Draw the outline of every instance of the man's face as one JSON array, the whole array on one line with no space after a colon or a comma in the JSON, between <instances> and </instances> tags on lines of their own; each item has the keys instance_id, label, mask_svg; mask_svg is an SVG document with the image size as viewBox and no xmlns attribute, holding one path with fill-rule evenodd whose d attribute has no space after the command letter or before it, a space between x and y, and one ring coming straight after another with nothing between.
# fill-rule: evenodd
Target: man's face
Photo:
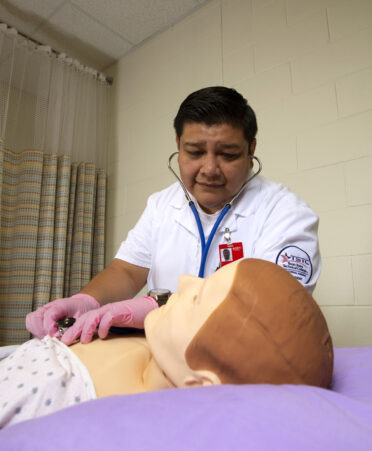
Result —
<instances>
[{"instance_id":1,"label":"man's face","mask_svg":"<svg viewBox=\"0 0 372 451\"><path fill-rule=\"evenodd\" d=\"M180 138L176 137L179 154L179 164L181 178L187 189L196 199L203 210L208 213L214 213L219 210L234 197L247 179L249 171L252 166L252 161L249 156L249 146L241 128L237 128L227 124L208 125L204 123L186 123ZM254 140L251 145L250 152L253 156L256 141Z\"/></svg>"}]
</instances>

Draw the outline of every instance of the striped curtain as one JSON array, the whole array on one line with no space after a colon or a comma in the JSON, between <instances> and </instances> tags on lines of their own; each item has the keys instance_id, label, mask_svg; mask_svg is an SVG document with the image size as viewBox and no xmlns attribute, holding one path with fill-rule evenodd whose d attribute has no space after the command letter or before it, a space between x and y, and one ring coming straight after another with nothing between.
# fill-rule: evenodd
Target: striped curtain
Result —
<instances>
[{"instance_id":1,"label":"striped curtain","mask_svg":"<svg viewBox=\"0 0 372 451\"><path fill-rule=\"evenodd\" d=\"M93 163L72 163L69 156L48 155L35 150L16 153L3 149L0 141L0 341L0 345L18 344L30 338L30 334L25 328L25 315L53 299L69 296L79 291L96 274L104 268L104 228L106 177L103 170L98 170Z\"/></svg>"}]
</instances>

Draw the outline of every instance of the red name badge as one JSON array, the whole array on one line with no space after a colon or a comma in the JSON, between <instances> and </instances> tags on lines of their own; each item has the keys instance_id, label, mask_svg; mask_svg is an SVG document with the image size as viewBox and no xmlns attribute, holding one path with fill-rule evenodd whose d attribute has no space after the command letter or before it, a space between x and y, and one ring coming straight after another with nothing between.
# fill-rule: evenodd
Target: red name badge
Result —
<instances>
[{"instance_id":1,"label":"red name badge","mask_svg":"<svg viewBox=\"0 0 372 451\"><path fill-rule=\"evenodd\" d=\"M219 245L219 252L220 262L221 266L223 266L240 259L244 257L243 250L243 246L242 242L236 242L238 243L223 244Z\"/></svg>"}]
</instances>

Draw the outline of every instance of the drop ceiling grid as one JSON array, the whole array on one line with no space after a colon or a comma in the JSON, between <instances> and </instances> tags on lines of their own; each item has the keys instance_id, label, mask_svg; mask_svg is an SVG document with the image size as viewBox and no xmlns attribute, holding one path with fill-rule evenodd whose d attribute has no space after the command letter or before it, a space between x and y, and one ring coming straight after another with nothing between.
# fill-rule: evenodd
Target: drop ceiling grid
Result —
<instances>
[{"instance_id":1,"label":"drop ceiling grid","mask_svg":"<svg viewBox=\"0 0 372 451\"><path fill-rule=\"evenodd\" d=\"M47 0L0 0L0 20L13 26L21 32L27 34L32 38L51 46L57 50L64 52L85 63L101 70L119 59L135 46L154 35L168 28L210 0Z\"/></svg>"}]
</instances>

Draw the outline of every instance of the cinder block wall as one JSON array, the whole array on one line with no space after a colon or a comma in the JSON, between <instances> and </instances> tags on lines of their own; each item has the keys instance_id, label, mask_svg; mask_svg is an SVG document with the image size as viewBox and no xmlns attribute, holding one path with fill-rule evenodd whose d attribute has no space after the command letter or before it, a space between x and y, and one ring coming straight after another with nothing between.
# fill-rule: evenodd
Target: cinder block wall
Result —
<instances>
[{"instance_id":1,"label":"cinder block wall","mask_svg":"<svg viewBox=\"0 0 372 451\"><path fill-rule=\"evenodd\" d=\"M175 148L172 120L180 103L188 93L204 86L220 84L236 88L247 97L257 114L259 128L257 152L264 162L263 175L288 186L306 200L320 216L320 241L323 260L323 272L314 295L326 316L337 346L372 346L372 0L214 0L198 10L191 16L150 40L122 59L110 72L115 76L114 93L114 110L109 160L107 263L111 260L121 241L135 223L145 206L147 195L174 182L166 167L168 156Z\"/></svg>"}]
</instances>

